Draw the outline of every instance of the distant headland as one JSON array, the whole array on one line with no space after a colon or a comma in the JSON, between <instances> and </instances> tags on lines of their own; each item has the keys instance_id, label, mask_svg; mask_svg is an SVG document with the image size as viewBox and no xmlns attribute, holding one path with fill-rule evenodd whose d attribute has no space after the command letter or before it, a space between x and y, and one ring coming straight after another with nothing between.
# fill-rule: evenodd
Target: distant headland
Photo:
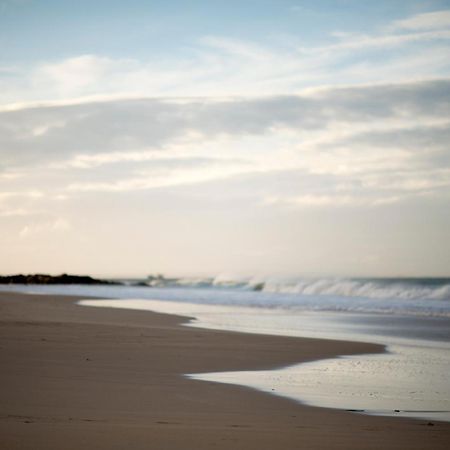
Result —
<instances>
[{"instance_id":1,"label":"distant headland","mask_svg":"<svg viewBox=\"0 0 450 450\"><path fill-rule=\"evenodd\" d=\"M95 285L118 285L123 284L116 281L97 279L87 276L70 275L65 273L60 275L55 276L47 274L29 274L27 275L21 274L6 276L0 276L0 284L38 284L42 285L61 284L72 284Z\"/></svg>"}]
</instances>

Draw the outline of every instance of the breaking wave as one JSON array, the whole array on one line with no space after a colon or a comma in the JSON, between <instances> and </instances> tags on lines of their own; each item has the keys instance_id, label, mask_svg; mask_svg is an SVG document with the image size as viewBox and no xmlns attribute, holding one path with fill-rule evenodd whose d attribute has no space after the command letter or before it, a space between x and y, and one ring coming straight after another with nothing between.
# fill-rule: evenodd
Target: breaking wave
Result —
<instances>
[{"instance_id":1,"label":"breaking wave","mask_svg":"<svg viewBox=\"0 0 450 450\"><path fill-rule=\"evenodd\" d=\"M450 317L450 278L444 278L365 278L296 278L284 279L272 277L260 278L241 278L222 275L209 278L168 278L157 274L144 279L121 279L122 285L5 285L0 289L11 291L25 291L37 293L64 294L89 297L158 300L200 304L273 309L284 311L325 311L444 317Z\"/></svg>"},{"instance_id":2,"label":"breaking wave","mask_svg":"<svg viewBox=\"0 0 450 450\"><path fill-rule=\"evenodd\" d=\"M170 287L195 288L211 288L258 291L270 293L296 294L304 296L324 296L357 297L384 299L409 299L414 300L425 299L450 300L450 278L294 278L288 279L264 278L260 277L243 279L220 275L216 277L196 278L167 278L161 275L151 276L141 282L142 285L159 288Z\"/></svg>"}]
</instances>

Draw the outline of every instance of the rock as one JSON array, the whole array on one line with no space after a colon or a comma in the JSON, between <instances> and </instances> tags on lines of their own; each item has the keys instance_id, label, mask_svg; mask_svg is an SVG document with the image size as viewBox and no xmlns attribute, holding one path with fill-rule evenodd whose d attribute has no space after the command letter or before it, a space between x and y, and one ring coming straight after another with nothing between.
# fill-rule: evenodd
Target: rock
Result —
<instances>
[{"instance_id":1,"label":"rock","mask_svg":"<svg viewBox=\"0 0 450 450\"><path fill-rule=\"evenodd\" d=\"M20 274L7 276L0 276L0 284L41 284L45 285L54 284L61 284L65 285L70 284L95 285L120 285L121 283L113 281L107 280L96 279L89 276L81 276L64 274L56 276L45 274L30 274L26 275Z\"/></svg>"}]
</instances>

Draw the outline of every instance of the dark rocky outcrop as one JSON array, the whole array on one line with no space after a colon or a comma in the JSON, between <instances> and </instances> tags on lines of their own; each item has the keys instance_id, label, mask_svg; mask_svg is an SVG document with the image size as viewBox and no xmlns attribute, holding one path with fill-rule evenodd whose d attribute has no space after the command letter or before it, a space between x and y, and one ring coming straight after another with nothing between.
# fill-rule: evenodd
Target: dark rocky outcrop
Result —
<instances>
[{"instance_id":1,"label":"dark rocky outcrop","mask_svg":"<svg viewBox=\"0 0 450 450\"><path fill-rule=\"evenodd\" d=\"M55 276L46 274L30 274L26 275L20 274L15 275L5 276L0 276L0 284L42 284L46 285L55 284L72 284L95 285L118 285L122 283L108 280L95 279L89 276L81 276L64 274Z\"/></svg>"}]
</instances>

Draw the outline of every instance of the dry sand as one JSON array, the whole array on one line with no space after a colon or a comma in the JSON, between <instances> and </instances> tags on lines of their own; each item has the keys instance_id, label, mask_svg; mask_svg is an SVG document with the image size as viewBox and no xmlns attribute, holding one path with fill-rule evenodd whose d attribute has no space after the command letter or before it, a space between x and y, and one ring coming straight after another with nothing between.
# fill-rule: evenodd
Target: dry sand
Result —
<instances>
[{"instance_id":1,"label":"dry sand","mask_svg":"<svg viewBox=\"0 0 450 450\"><path fill-rule=\"evenodd\" d=\"M58 450L147 449L162 450L243 449L247 450L330 449L446 449L450 447L450 424L397 418L374 417L330 409L310 407L250 389L187 379L182 374L215 371L264 369L339 355L383 351L383 346L337 341L266 336L206 330L181 326L187 319L182 317L137 311L82 307L75 304L76 298L59 296L33 296L0 292L0 449Z\"/></svg>"}]
</instances>

